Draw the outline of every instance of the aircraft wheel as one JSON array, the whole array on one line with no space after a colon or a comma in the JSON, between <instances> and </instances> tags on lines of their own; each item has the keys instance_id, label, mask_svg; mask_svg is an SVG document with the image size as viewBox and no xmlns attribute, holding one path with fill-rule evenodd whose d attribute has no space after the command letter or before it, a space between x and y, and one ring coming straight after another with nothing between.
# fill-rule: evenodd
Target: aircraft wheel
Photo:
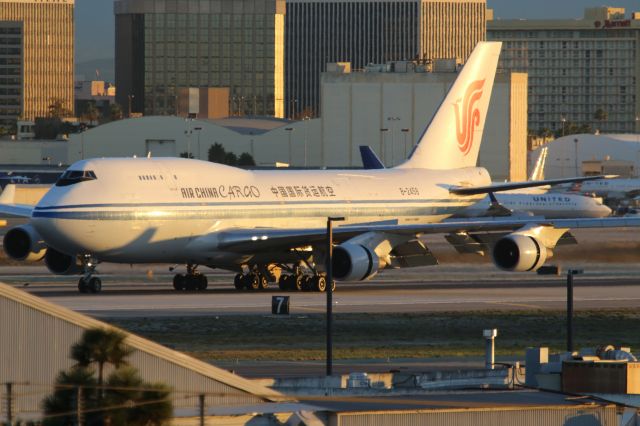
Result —
<instances>
[{"instance_id":1,"label":"aircraft wheel","mask_svg":"<svg viewBox=\"0 0 640 426\"><path fill-rule=\"evenodd\" d=\"M180 274L176 274L173 279L173 283L174 289L178 291L182 291L186 290L187 286L187 279L184 275Z\"/></svg>"},{"instance_id":2,"label":"aircraft wheel","mask_svg":"<svg viewBox=\"0 0 640 426\"><path fill-rule=\"evenodd\" d=\"M313 277L308 276L304 275L306 276L302 276L302 290L305 291L311 291L313 288Z\"/></svg>"},{"instance_id":3,"label":"aircraft wheel","mask_svg":"<svg viewBox=\"0 0 640 426\"><path fill-rule=\"evenodd\" d=\"M297 291L303 291L304 289L304 285L303 287L304 281L304 277L300 275L296 276L291 278L296 281L294 281L295 289Z\"/></svg>"},{"instance_id":4,"label":"aircraft wheel","mask_svg":"<svg viewBox=\"0 0 640 426\"><path fill-rule=\"evenodd\" d=\"M241 274L236 274L234 278L234 286L236 289L237 290L243 290L245 287L243 280L243 275Z\"/></svg>"},{"instance_id":5,"label":"aircraft wheel","mask_svg":"<svg viewBox=\"0 0 640 426\"><path fill-rule=\"evenodd\" d=\"M267 289L269 285L268 280L266 276L262 274L255 274L258 276L259 286L259 290L265 290Z\"/></svg>"},{"instance_id":6,"label":"aircraft wheel","mask_svg":"<svg viewBox=\"0 0 640 426\"><path fill-rule=\"evenodd\" d=\"M84 277L83 277L79 279L78 284L78 291L81 293L88 293L89 291L88 283L85 281Z\"/></svg>"},{"instance_id":7,"label":"aircraft wheel","mask_svg":"<svg viewBox=\"0 0 640 426\"><path fill-rule=\"evenodd\" d=\"M203 291L207 289L208 285L208 281L206 276L203 274L198 274L197 276L196 274L197 280L197 288L199 291Z\"/></svg>"},{"instance_id":8,"label":"aircraft wheel","mask_svg":"<svg viewBox=\"0 0 640 426\"><path fill-rule=\"evenodd\" d=\"M323 276L316 276L312 278L313 288L316 292L325 292L327 289L327 282L325 277Z\"/></svg>"},{"instance_id":9,"label":"aircraft wheel","mask_svg":"<svg viewBox=\"0 0 640 426\"><path fill-rule=\"evenodd\" d=\"M260 279L259 275L254 273L250 273L245 277L246 281L246 287L251 290L258 290L260 287Z\"/></svg>"},{"instance_id":10,"label":"aircraft wheel","mask_svg":"<svg viewBox=\"0 0 640 426\"><path fill-rule=\"evenodd\" d=\"M88 288L89 292L96 294L101 292L102 286L101 279L97 277L92 277L91 279L90 277L88 284Z\"/></svg>"},{"instance_id":11,"label":"aircraft wheel","mask_svg":"<svg viewBox=\"0 0 640 426\"><path fill-rule=\"evenodd\" d=\"M280 290L284 291L288 291L289 289L288 279L288 275L282 274L279 279L278 282L278 286Z\"/></svg>"}]
</instances>

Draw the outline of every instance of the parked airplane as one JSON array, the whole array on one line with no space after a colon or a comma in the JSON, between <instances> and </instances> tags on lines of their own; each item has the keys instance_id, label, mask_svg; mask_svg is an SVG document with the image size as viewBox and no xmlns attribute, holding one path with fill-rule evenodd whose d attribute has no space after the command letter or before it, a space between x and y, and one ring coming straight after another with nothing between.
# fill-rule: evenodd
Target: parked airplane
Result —
<instances>
[{"instance_id":1,"label":"parked airplane","mask_svg":"<svg viewBox=\"0 0 640 426\"><path fill-rule=\"evenodd\" d=\"M547 189L533 188L526 188L517 190L505 191L499 194L488 194L480 201L455 213L452 217L459 218L469 218L498 216L502 217L523 215L538 216L549 218L599 218L609 216L612 212L610 208L604 205L601 198L592 197L579 194L557 193L547 193ZM382 169L386 167L369 146L359 146L364 169ZM541 152L529 179L531 181L537 180L543 177L544 164L546 159L546 147Z\"/></svg>"},{"instance_id":2,"label":"parked airplane","mask_svg":"<svg viewBox=\"0 0 640 426\"><path fill-rule=\"evenodd\" d=\"M598 181L592 181L572 184L570 187L572 192L588 193L597 195L606 199L614 199L618 200L627 199L632 199L640 195L640 178L630 178L626 179L610 179Z\"/></svg>"},{"instance_id":3,"label":"parked airplane","mask_svg":"<svg viewBox=\"0 0 640 426\"><path fill-rule=\"evenodd\" d=\"M459 249L470 243L477 252L485 233L494 231L491 249L495 264L506 271L534 271L544 263L569 227L607 227L629 225L640 226L640 220L553 220L509 219L447 223L438 223L491 192L535 186L549 181L492 184L487 170L475 166L500 51L499 42L481 42L477 46L408 159L396 168L365 171L344 170L252 171L191 159L141 158L81 160L71 166L36 206L0 205L0 212L29 217L31 222L7 231L3 248L12 259L43 260L51 271L58 274L83 273L77 285L81 292L100 292L102 284L94 272L97 262L187 264L187 274L176 274L173 283L176 290L205 290L208 279L197 271L198 265L237 271L234 284L239 289L261 289L278 278L280 288L326 290L327 283L323 273L327 217L344 216L345 223L334 230L336 244L333 261L334 278L349 281L369 279L381 269L436 264L435 258L418 237L427 233L450 233Z\"/></svg>"}]
</instances>

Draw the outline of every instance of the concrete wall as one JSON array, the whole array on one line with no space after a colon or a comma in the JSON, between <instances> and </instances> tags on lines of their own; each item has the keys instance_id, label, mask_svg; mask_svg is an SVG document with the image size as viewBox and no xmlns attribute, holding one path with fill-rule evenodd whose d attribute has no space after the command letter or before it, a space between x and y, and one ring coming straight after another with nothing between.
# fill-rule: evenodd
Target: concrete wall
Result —
<instances>
[{"instance_id":1,"label":"concrete wall","mask_svg":"<svg viewBox=\"0 0 640 426\"><path fill-rule=\"evenodd\" d=\"M404 160L432 118L457 75L456 73L423 73L410 71L397 72L324 73L322 83L322 147L321 162L325 164L356 167L361 165L358 145L369 145L375 150L386 165L396 165ZM527 74L498 74L494 85L478 163L487 168L495 180L526 180Z\"/></svg>"}]
</instances>

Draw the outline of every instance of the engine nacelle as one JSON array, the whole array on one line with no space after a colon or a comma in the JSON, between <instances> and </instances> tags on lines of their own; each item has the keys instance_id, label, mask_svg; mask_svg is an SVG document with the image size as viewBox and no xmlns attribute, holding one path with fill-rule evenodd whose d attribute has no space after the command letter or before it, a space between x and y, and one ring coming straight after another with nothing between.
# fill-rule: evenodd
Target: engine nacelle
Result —
<instances>
[{"instance_id":1,"label":"engine nacelle","mask_svg":"<svg viewBox=\"0 0 640 426\"><path fill-rule=\"evenodd\" d=\"M549 254L547 249L542 243L532 236L520 234L510 234L497 241L493 248L492 254L495 265L504 270L517 272L534 271L540 268L546 260Z\"/></svg>"},{"instance_id":2,"label":"engine nacelle","mask_svg":"<svg viewBox=\"0 0 640 426\"><path fill-rule=\"evenodd\" d=\"M334 248L332 265L333 267L333 276L336 280L347 281L353 281L364 280L373 276L378 272L379 266L379 258L375 252L362 245L356 244L344 244Z\"/></svg>"},{"instance_id":3,"label":"engine nacelle","mask_svg":"<svg viewBox=\"0 0 640 426\"><path fill-rule=\"evenodd\" d=\"M49 248L44 259L46 265L50 272L57 275L74 275L79 274L83 271L75 256L70 256L60 252L52 248Z\"/></svg>"},{"instance_id":4,"label":"engine nacelle","mask_svg":"<svg viewBox=\"0 0 640 426\"><path fill-rule=\"evenodd\" d=\"M29 261L33 262L41 260L46 255L47 247L42 238L32 226L27 224L15 227L9 230L5 235L3 241L3 246L4 250L9 257L15 260L22 261Z\"/></svg>"}]
</instances>

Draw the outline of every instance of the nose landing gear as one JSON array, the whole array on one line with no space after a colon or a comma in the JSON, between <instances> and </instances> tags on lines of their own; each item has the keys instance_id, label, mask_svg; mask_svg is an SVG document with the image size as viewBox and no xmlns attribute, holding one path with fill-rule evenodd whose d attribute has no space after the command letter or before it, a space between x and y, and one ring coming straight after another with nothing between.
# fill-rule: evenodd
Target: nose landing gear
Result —
<instances>
[{"instance_id":1,"label":"nose landing gear","mask_svg":"<svg viewBox=\"0 0 640 426\"><path fill-rule=\"evenodd\" d=\"M94 293L92 294L100 293L102 289L102 283L100 277L93 276L98 262L93 258L89 255L85 255L81 258L84 274L79 280L78 285L78 289L80 293Z\"/></svg>"},{"instance_id":2,"label":"nose landing gear","mask_svg":"<svg viewBox=\"0 0 640 426\"><path fill-rule=\"evenodd\" d=\"M208 286L208 281L205 275L197 272L197 265L187 264L187 274L176 274L173 279L173 286L176 291L204 291Z\"/></svg>"}]
</instances>

